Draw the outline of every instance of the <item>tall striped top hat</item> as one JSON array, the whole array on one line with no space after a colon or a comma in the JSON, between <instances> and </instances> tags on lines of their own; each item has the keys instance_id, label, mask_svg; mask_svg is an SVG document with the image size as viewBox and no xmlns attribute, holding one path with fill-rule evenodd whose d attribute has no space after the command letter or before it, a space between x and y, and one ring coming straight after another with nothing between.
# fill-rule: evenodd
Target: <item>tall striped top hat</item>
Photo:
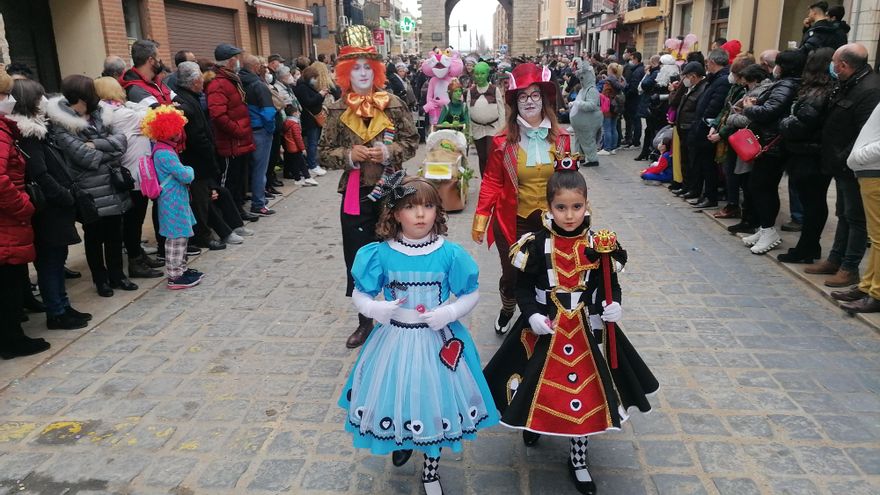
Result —
<instances>
[{"instance_id":1,"label":"tall striped top hat","mask_svg":"<svg viewBox=\"0 0 880 495\"><path fill-rule=\"evenodd\" d=\"M382 56L378 52L372 41L372 34L370 29L362 25L352 25L345 28L341 35L341 46L337 60L347 60L351 59L364 58L376 60L382 60Z\"/></svg>"}]
</instances>

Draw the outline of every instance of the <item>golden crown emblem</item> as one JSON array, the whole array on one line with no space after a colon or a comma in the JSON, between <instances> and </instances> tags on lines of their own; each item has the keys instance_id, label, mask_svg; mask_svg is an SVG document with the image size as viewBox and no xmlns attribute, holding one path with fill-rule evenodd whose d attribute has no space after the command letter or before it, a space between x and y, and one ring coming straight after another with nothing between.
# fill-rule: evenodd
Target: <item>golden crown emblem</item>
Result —
<instances>
[{"instance_id":1,"label":"golden crown emblem","mask_svg":"<svg viewBox=\"0 0 880 495\"><path fill-rule=\"evenodd\" d=\"M617 249L617 242L616 233L607 229L602 229L594 233L593 238L593 242L595 251L601 254L611 253Z\"/></svg>"}]
</instances>

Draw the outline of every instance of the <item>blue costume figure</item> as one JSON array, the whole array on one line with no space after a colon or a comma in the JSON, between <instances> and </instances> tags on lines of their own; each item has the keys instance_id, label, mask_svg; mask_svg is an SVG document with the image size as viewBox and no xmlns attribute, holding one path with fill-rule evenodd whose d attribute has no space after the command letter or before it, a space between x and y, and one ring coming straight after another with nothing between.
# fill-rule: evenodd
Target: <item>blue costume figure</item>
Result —
<instances>
[{"instance_id":1,"label":"blue costume figure","mask_svg":"<svg viewBox=\"0 0 880 495\"><path fill-rule=\"evenodd\" d=\"M462 247L445 239L446 221L439 194L431 182L415 177L404 178L401 170L382 187L388 202L377 227L377 234L385 241L368 244L358 251L351 272L356 285L352 297L357 310L378 322L365 343L338 403L347 411L345 430L353 434L355 448L368 448L377 455L392 453L393 464L401 467L415 450L421 450L426 458L422 479L427 495L443 494L437 474L441 449L447 447L458 453L462 447L462 441L474 439L478 430L498 423L499 417L481 369L478 352L466 328L458 321L476 306L478 299L478 266ZM381 292L385 301L373 300Z\"/></svg>"}]
</instances>

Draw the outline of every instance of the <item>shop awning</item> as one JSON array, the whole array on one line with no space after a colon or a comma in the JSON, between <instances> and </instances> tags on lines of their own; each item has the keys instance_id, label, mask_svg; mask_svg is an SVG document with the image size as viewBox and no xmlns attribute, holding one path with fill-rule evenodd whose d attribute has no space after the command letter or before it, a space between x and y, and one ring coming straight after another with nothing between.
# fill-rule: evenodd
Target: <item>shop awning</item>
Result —
<instances>
[{"instance_id":1,"label":"shop awning","mask_svg":"<svg viewBox=\"0 0 880 495\"><path fill-rule=\"evenodd\" d=\"M612 30L616 28L617 28L618 21L616 17L615 19L608 21L600 25L600 30Z\"/></svg>"},{"instance_id":2,"label":"shop awning","mask_svg":"<svg viewBox=\"0 0 880 495\"><path fill-rule=\"evenodd\" d=\"M253 4L256 10L257 16L280 21L309 25L313 25L313 15L311 11L287 6L266 0L254 0Z\"/></svg>"}]
</instances>

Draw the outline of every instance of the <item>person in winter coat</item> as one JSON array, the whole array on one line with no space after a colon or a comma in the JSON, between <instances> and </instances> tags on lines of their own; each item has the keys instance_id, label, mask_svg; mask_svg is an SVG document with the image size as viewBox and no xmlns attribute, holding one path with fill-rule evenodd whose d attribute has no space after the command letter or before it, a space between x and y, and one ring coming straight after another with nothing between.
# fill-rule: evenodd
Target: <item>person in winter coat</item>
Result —
<instances>
[{"instance_id":1,"label":"person in winter coat","mask_svg":"<svg viewBox=\"0 0 880 495\"><path fill-rule=\"evenodd\" d=\"M841 29L840 25L836 25L827 17L828 3L823 1L810 5L807 19L808 23L804 30L804 35L799 49L806 55L819 48L828 47L836 49L847 43L847 34Z\"/></svg>"},{"instance_id":2,"label":"person in winter coat","mask_svg":"<svg viewBox=\"0 0 880 495\"><path fill-rule=\"evenodd\" d=\"M754 167L750 175L749 184L754 201L759 228L755 234L743 238L744 244L749 247L753 254L763 254L778 246L782 241L774 225L780 209L778 188L785 168L786 155L784 145L780 144L779 127L780 121L790 113L792 104L797 94L806 57L802 52L795 50L785 50L777 56L774 71L777 80L758 98L747 97L743 101L743 115L751 121L750 128L758 137L762 147L769 146L768 150L755 160Z\"/></svg>"},{"instance_id":3,"label":"person in winter coat","mask_svg":"<svg viewBox=\"0 0 880 495\"><path fill-rule=\"evenodd\" d=\"M252 157L250 176L251 194L251 204L250 213L262 216L270 216L276 212L268 208L266 204L266 173L269 162L276 122L275 117L277 112L273 102L271 90L265 80L260 76L261 70L261 64L258 58L252 55L246 55L243 59L243 68L239 73L245 92L245 99L248 108L253 136L256 149Z\"/></svg>"},{"instance_id":4,"label":"person in winter coat","mask_svg":"<svg viewBox=\"0 0 880 495\"><path fill-rule=\"evenodd\" d=\"M140 192L139 173L140 158L150 153L150 142L141 132L141 122L149 106L127 102L125 92L117 80L109 77L102 77L95 80L96 93L101 100L100 107L112 113L113 125L114 129L125 134L127 146L121 161L122 166L128 170L134 180L134 187L129 193L132 205L123 216L123 241L128 258L128 273L130 278L160 278L163 274L154 268L162 266L162 262L148 256L141 246L143 227L149 200ZM154 231L158 225L154 219Z\"/></svg>"},{"instance_id":5,"label":"person in winter coat","mask_svg":"<svg viewBox=\"0 0 880 495\"><path fill-rule=\"evenodd\" d=\"M26 174L29 180L36 183L42 191L46 204L32 219L36 257L34 261L42 300L45 305L48 329L76 329L86 327L92 316L73 309L65 289L64 265L68 255L68 246L82 241L75 227L75 201L71 190L72 180L61 155L47 143L48 125L46 118L45 92L40 84L31 80L16 80L12 91L17 103L8 118L15 122L21 134L19 145L26 161Z\"/></svg>"},{"instance_id":6,"label":"person in winter coat","mask_svg":"<svg viewBox=\"0 0 880 495\"><path fill-rule=\"evenodd\" d=\"M283 140L285 177L294 179L294 184L300 186L315 186L319 185L315 179L311 178L305 160L304 154L306 146L302 136L302 130L300 122L301 117L301 113L296 106L290 105L285 109L286 117L283 124Z\"/></svg>"},{"instance_id":7,"label":"person in winter coat","mask_svg":"<svg viewBox=\"0 0 880 495\"><path fill-rule=\"evenodd\" d=\"M131 53L133 67L127 70L123 75L120 82L126 92L129 101L147 106L155 104L170 104L174 96L174 92L163 83L159 76L165 71L165 67L158 54L158 44L151 40L137 40L132 44Z\"/></svg>"},{"instance_id":8,"label":"person in winter coat","mask_svg":"<svg viewBox=\"0 0 880 495\"><path fill-rule=\"evenodd\" d=\"M658 160L650 167L640 172L640 177L645 181L654 181L662 183L669 183L672 179L672 167L671 163L672 157L670 149L672 142L671 135L668 139L664 139L659 145L658 150L661 154Z\"/></svg>"},{"instance_id":9,"label":"person in winter coat","mask_svg":"<svg viewBox=\"0 0 880 495\"><path fill-rule=\"evenodd\" d=\"M822 172L821 157L822 124L827 115L828 99L834 84L828 71L833 55L832 48L821 48L808 55L801 85L789 116L784 117L780 123L780 129L787 157L785 166L791 186L796 190L804 210L803 228L796 246L777 256L777 260L788 263L812 263L821 257L820 237L828 216L827 193L832 176Z\"/></svg>"},{"instance_id":10,"label":"person in winter coat","mask_svg":"<svg viewBox=\"0 0 880 495\"><path fill-rule=\"evenodd\" d=\"M675 96L669 104L676 108L675 125L681 145L673 151L681 156L682 187L672 191L677 195L686 200L698 198L700 194L694 192L697 187L695 184L699 178L698 172L694 170L694 155L689 144L692 134L692 130L697 127L699 116L697 112L697 104L707 87L704 66L698 62L689 62L681 69L681 84Z\"/></svg>"},{"instance_id":11,"label":"person in winter coat","mask_svg":"<svg viewBox=\"0 0 880 495\"><path fill-rule=\"evenodd\" d=\"M574 152L579 153L585 162L585 166L599 166L599 160L597 154L597 136L603 125L603 116L600 106L600 96L596 88L595 73L591 63L575 58L576 69L575 73L581 83L581 88L577 93L576 99L571 103L569 115L571 126L574 130L575 138Z\"/></svg>"},{"instance_id":12,"label":"person in winter coat","mask_svg":"<svg viewBox=\"0 0 880 495\"><path fill-rule=\"evenodd\" d=\"M642 127L641 118L639 115L639 109L641 100L641 96L639 92L639 86L642 80L645 76L646 69L642 61L642 53L633 51L627 64L630 69L626 81L626 102L624 111L625 129L622 146L631 147L641 147Z\"/></svg>"},{"instance_id":13,"label":"person in winter coat","mask_svg":"<svg viewBox=\"0 0 880 495\"><path fill-rule=\"evenodd\" d=\"M653 140L657 132L668 124L667 117L670 94L668 87L672 78L679 76L679 68L673 56L666 54L659 57L659 61L656 67L652 66L640 84L640 88L644 101L646 125L645 136L641 152L635 160L649 160Z\"/></svg>"},{"instance_id":14,"label":"person in winter coat","mask_svg":"<svg viewBox=\"0 0 880 495\"><path fill-rule=\"evenodd\" d=\"M832 275L823 283L830 287L846 287L859 283L858 267L865 252L867 241L866 219L858 181L852 170L847 165L847 160L860 131L880 99L880 76L869 66L867 49L859 43L851 43L838 48L832 58L831 74L836 80L829 103L829 111L823 124L821 164L823 172L833 175L837 193L835 210L838 220L832 247L826 259L805 269L807 273Z\"/></svg>"},{"instance_id":15,"label":"person in winter coat","mask_svg":"<svg viewBox=\"0 0 880 495\"><path fill-rule=\"evenodd\" d=\"M53 141L70 163L72 175L77 187L91 195L97 208L99 217L97 221L83 225L86 256L93 280L99 295L103 297L112 297L114 288L125 290L136 290L137 286L128 279L123 271L122 246L122 216L131 206L130 192L115 184L111 177L114 168L122 168L121 161L127 146L125 135L111 127L113 114L108 108L102 108L92 79L81 75L72 75L63 79L61 87L62 95L49 100L47 112L51 123L50 132Z\"/></svg>"},{"instance_id":16,"label":"person in winter coat","mask_svg":"<svg viewBox=\"0 0 880 495\"><path fill-rule=\"evenodd\" d=\"M217 46L215 50L215 57L217 64L214 69L216 76L206 85L205 94L219 162L223 170L224 186L231 192L242 219L252 221L260 218L244 210L246 177L251 153L256 150L248 107L245 102L245 93L239 74L241 49L225 43Z\"/></svg>"},{"instance_id":17,"label":"person in winter coat","mask_svg":"<svg viewBox=\"0 0 880 495\"><path fill-rule=\"evenodd\" d=\"M43 339L26 337L21 326L23 307L27 289L21 280L28 277L27 263L35 260L34 235L31 222L35 209L25 191L25 158L16 143L22 136L15 122L8 118L17 102L11 95L13 80L0 66L0 316L0 358L7 359L36 354L50 348L50 344Z\"/></svg>"},{"instance_id":18,"label":"person in winter coat","mask_svg":"<svg viewBox=\"0 0 880 495\"><path fill-rule=\"evenodd\" d=\"M322 113L325 96L330 93L328 89L318 89L318 69L309 65L303 72L294 89L294 93L303 109L301 120L303 132L307 147L306 158L311 175L321 176L327 173L319 164L317 148L322 132L322 128L314 117Z\"/></svg>"},{"instance_id":19,"label":"person in winter coat","mask_svg":"<svg viewBox=\"0 0 880 495\"><path fill-rule=\"evenodd\" d=\"M698 196L688 202L695 208L713 208L717 206L718 170L715 160L715 143L707 139L711 129L715 126L723 108L724 102L731 85L728 79L729 71L729 54L721 48L710 52L706 60L707 75L706 80L706 89L697 102L696 111L697 118L686 143L691 149L693 164L693 171L696 176L692 183L691 193Z\"/></svg>"}]
</instances>

